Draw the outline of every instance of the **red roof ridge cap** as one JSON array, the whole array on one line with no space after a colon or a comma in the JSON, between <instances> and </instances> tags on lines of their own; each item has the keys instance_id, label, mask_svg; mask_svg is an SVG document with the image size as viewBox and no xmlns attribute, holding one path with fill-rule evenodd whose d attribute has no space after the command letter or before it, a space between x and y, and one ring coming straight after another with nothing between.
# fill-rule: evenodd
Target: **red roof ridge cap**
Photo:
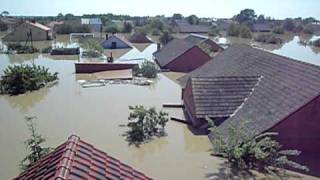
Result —
<instances>
[{"instance_id":1,"label":"red roof ridge cap","mask_svg":"<svg viewBox=\"0 0 320 180\"><path fill-rule=\"evenodd\" d=\"M65 147L66 151L63 153L62 158L57 167L57 169L56 173L54 177L55 180L67 180L69 175L72 164L80 139L79 137L75 135L71 135L68 139Z\"/></svg>"}]
</instances>

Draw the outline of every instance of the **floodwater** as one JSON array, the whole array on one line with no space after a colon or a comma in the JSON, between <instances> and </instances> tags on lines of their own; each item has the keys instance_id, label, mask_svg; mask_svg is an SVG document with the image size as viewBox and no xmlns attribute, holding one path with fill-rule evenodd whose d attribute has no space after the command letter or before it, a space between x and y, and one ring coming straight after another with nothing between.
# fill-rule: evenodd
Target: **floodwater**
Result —
<instances>
[{"instance_id":1,"label":"floodwater","mask_svg":"<svg viewBox=\"0 0 320 180\"><path fill-rule=\"evenodd\" d=\"M33 62L50 68L52 72L59 72L59 83L52 87L43 89L17 96L10 96L4 95L0 96L0 179L9 179L19 174L18 163L25 156L26 152L23 142L28 137L28 133L24 116L37 116L35 122L39 131L47 140L46 145L55 147L67 140L68 136L75 134L100 149L156 179L197 179L214 178L221 179L221 172L223 161L218 158L210 156L210 143L207 137L193 135L185 125L170 120L167 126L167 136L155 139L149 143L141 145L141 147L129 146L122 135L126 130L122 125L127 122L129 112L128 105L141 105L149 107L153 106L160 110L163 103L181 103L181 89L174 79L182 75L178 73L171 73L161 74L152 86L138 86L127 84L118 84L92 88L82 88L77 81L82 77L75 75L74 63L79 59L73 56L62 56L58 58L47 55L0 55L0 74L10 64ZM273 49L274 52L295 58L300 57L304 61L320 65L320 56L319 51L298 44L298 39L295 37L278 49ZM156 49L156 45L152 45L117 52L119 59L124 61L143 58L151 60L152 54ZM183 116L180 109L163 109L173 116Z\"/></svg>"}]
</instances>

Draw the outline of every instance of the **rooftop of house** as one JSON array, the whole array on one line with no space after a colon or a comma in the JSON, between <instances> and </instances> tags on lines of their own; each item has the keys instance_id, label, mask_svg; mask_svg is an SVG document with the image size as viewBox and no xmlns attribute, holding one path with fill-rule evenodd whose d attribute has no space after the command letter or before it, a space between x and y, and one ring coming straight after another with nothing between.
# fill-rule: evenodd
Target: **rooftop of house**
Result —
<instances>
[{"instance_id":1,"label":"rooftop of house","mask_svg":"<svg viewBox=\"0 0 320 180\"><path fill-rule=\"evenodd\" d=\"M90 24L101 25L102 23L101 19L99 18L81 18L81 24L88 24L86 25Z\"/></svg>"},{"instance_id":2,"label":"rooftop of house","mask_svg":"<svg viewBox=\"0 0 320 180\"><path fill-rule=\"evenodd\" d=\"M112 35L107 38L109 39L107 39L103 42L108 41L109 41L113 38L114 38L118 39L126 44L130 47L134 47L133 46L129 40L125 37L123 35L117 34L112 34Z\"/></svg>"},{"instance_id":3,"label":"rooftop of house","mask_svg":"<svg viewBox=\"0 0 320 180\"><path fill-rule=\"evenodd\" d=\"M256 135L269 129L304 105L320 95L320 67L315 65L296 60L251 47L243 44L234 44L226 50L216 55L214 59L208 62L194 71L179 79L180 84L184 87L189 78L203 76L222 77L262 76L261 79L245 102L241 105L242 106L218 127L226 130L230 124L236 125L240 125L243 120L250 121L246 127L249 134Z\"/></svg>"},{"instance_id":4,"label":"rooftop of house","mask_svg":"<svg viewBox=\"0 0 320 180\"><path fill-rule=\"evenodd\" d=\"M104 152L95 148L94 146L87 143L76 136L72 134L66 142L59 146L52 152L47 155L35 163L29 168L25 171L21 173L18 177L14 178L15 180L30 179L50 179L54 180L85 179L125 179L146 180L151 178L138 171L116 159L110 156Z\"/></svg>"},{"instance_id":5,"label":"rooftop of house","mask_svg":"<svg viewBox=\"0 0 320 180\"><path fill-rule=\"evenodd\" d=\"M209 26L207 25L194 25L187 22L181 21L177 21L176 24L178 27L180 32L183 33L204 33L209 32Z\"/></svg>"},{"instance_id":6,"label":"rooftop of house","mask_svg":"<svg viewBox=\"0 0 320 180\"><path fill-rule=\"evenodd\" d=\"M178 57L183 54L190 49L195 46L197 46L210 56L210 52L207 51L208 47L205 45L209 42L206 41L209 40L208 37L195 34L190 34L190 35L183 39L174 39L164 46L163 48L158 51L154 53L154 57L155 57L160 66L164 66L168 64Z\"/></svg>"},{"instance_id":7,"label":"rooftop of house","mask_svg":"<svg viewBox=\"0 0 320 180\"><path fill-rule=\"evenodd\" d=\"M133 43L152 43L152 40L146 36L147 35L141 32L136 32L134 33L129 37L129 41Z\"/></svg>"},{"instance_id":8,"label":"rooftop of house","mask_svg":"<svg viewBox=\"0 0 320 180\"><path fill-rule=\"evenodd\" d=\"M8 24L12 25L10 24L14 25L19 23L20 21L20 20L15 18L9 17L0 17L0 22L1 22L5 24L6 24L10 25Z\"/></svg>"},{"instance_id":9,"label":"rooftop of house","mask_svg":"<svg viewBox=\"0 0 320 180\"><path fill-rule=\"evenodd\" d=\"M26 23L36 27L45 31L47 31L52 30L50 28L44 25L37 22L35 22L27 21Z\"/></svg>"}]
</instances>

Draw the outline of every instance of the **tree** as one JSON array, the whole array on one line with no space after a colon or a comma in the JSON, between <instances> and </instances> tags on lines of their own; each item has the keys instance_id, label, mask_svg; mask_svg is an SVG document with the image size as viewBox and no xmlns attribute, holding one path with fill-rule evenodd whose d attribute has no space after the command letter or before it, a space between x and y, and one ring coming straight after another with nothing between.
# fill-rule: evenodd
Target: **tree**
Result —
<instances>
[{"instance_id":1,"label":"tree","mask_svg":"<svg viewBox=\"0 0 320 180\"><path fill-rule=\"evenodd\" d=\"M241 25L240 26L240 36L243 38L252 38L252 34L250 29L247 25L243 24Z\"/></svg>"},{"instance_id":2,"label":"tree","mask_svg":"<svg viewBox=\"0 0 320 180\"><path fill-rule=\"evenodd\" d=\"M257 23L264 23L266 21L264 15L260 14L262 15L259 15L257 19Z\"/></svg>"},{"instance_id":3,"label":"tree","mask_svg":"<svg viewBox=\"0 0 320 180\"><path fill-rule=\"evenodd\" d=\"M183 15L178 13L174 13L176 14L173 14L172 19L175 20L182 20L183 19Z\"/></svg>"},{"instance_id":4,"label":"tree","mask_svg":"<svg viewBox=\"0 0 320 180\"><path fill-rule=\"evenodd\" d=\"M240 24L245 23L250 24L248 25L252 25L255 22L257 15L256 15L254 10L252 9L245 9L241 11L240 14L239 14L235 16L235 20L239 22Z\"/></svg>"},{"instance_id":5,"label":"tree","mask_svg":"<svg viewBox=\"0 0 320 180\"><path fill-rule=\"evenodd\" d=\"M28 129L30 133L30 136L24 143L29 153L20 163L20 169L23 170L24 170L31 166L40 159L51 151L52 148L47 147L43 147L43 145L41 144L45 143L46 139L40 134L38 133L35 125L33 121L37 117L25 117L25 119L27 123Z\"/></svg>"},{"instance_id":6,"label":"tree","mask_svg":"<svg viewBox=\"0 0 320 180\"><path fill-rule=\"evenodd\" d=\"M249 135L245 128L248 122L244 121L240 126L230 125L226 131L222 132L218 127L214 125L214 119L207 118L209 125L210 136L212 137L212 150L214 155L223 157L227 159L231 167L238 170L243 171L257 170L259 172L270 174L276 176L281 176L285 173L283 168L288 166L295 169L306 171L308 171L308 168L297 163L289 159L288 157L297 156L301 153L296 150L282 150L280 144L274 138L278 133L263 133L259 135L255 136Z\"/></svg>"},{"instance_id":7,"label":"tree","mask_svg":"<svg viewBox=\"0 0 320 180\"><path fill-rule=\"evenodd\" d=\"M293 20L289 18L285 19L285 20L283 24L283 28L287 31L293 31L295 29L295 25Z\"/></svg>"},{"instance_id":8,"label":"tree","mask_svg":"<svg viewBox=\"0 0 320 180\"><path fill-rule=\"evenodd\" d=\"M238 37L240 33L240 25L235 23L232 23L227 30L227 34L230 36L233 36Z\"/></svg>"},{"instance_id":9,"label":"tree","mask_svg":"<svg viewBox=\"0 0 320 180\"><path fill-rule=\"evenodd\" d=\"M284 34L284 29L280 26L275 26L272 31L273 33L278 34Z\"/></svg>"},{"instance_id":10,"label":"tree","mask_svg":"<svg viewBox=\"0 0 320 180\"><path fill-rule=\"evenodd\" d=\"M69 13L65 15L65 20L71 20L75 19L75 16L73 14Z\"/></svg>"},{"instance_id":11,"label":"tree","mask_svg":"<svg viewBox=\"0 0 320 180\"><path fill-rule=\"evenodd\" d=\"M141 64L141 68L140 66L134 68L134 74L135 76L140 75L147 78L156 78L157 76L157 72L158 74L159 70L155 63L154 63L150 61L145 61Z\"/></svg>"},{"instance_id":12,"label":"tree","mask_svg":"<svg viewBox=\"0 0 320 180\"><path fill-rule=\"evenodd\" d=\"M122 33L131 33L133 28L132 24L128 22L124 22L123 29L122 28Z\"/></svg>"},{"instance_id":13,"label":"tree","mask_svg":"<svg viewBox=\"0 0 320 180\"><path fill-rule=\"evenodd\" d=\"M1 16L9 16L10 13L7 11L2 11L1 14Z\"/></svg>"},{"instance_id":14,"label":"tree","mask_svg":"<svg viewBox=\"0 0 320 180\"><path fill-rule=\"evenodd\" d=\"M304 25L305 24L308 24L313 23L318 21L313 17L309 17L304 19L303 20Z\"/></svg>"},{"instance_id":15,"label":"tree","mask_svg":"<svg viewBox=\"0 0 320 180\"><path fill-rule=\"evenodd\" d=\"M64 15L61 13L60 12L57 16L57 20L60 21L64 19Z\"/></svg>"},{"instance_id":16,"label":"tree","mask_svg":"<svg viewBox=\"0 0 320 180\"><path fill-rule=\"evenodd\" d=\"M154 18L156 19L152 19L150 23L151 28L153 29L157 29L161 31L163 31L164 27L164 25L162 21L158 18Z\"/></svg>"},{"instance_id":17,"label":"tree","mask_svg":"<svg viewBox=\"0 0 320 180\"><path fill-rule=\"evenodd\" d=\"M314 32L314 30L311 24L309 24L305 26L303 30L304 33L307 34L313 34Z\"/></svg>"},{"instance_id":18,"label":"tree","mask_svg":"<svg viewBox=\"0 0 320 180\"><path fill-rule=\"evenodd\" d=\"M199 24L199 18L195 15L191 15L187 17L187 20L190 24L195 25L195 24Z\"/></svg>"},{"instance_id":19,"label":"tree","mask_svg":"<svg viewBox=\"0 0 320 180\"><path fill-rule=\"evenodd\" d=\"M129 106L130 111L131 111L128 118L129 122L127 126L129 129L126 133L125 135L130 144L134 144L137 146L142 143L148 140L150 140L155 136L164 136L165 134L165 127L169 119L168 118L168 114L162 111L157 112L155 108L154 107L150 108L145 108L145 107L141 105L139 106Z\"/></svg>"},{"instance_id":20,"label":"tree","mask_svg":"<svg viewBox=\"0 0 320 180\"><path fill-rule=\"evenodd\" d=\"M165 45L171 41L172 39L173 41L173 37L168 31L164 31L166 32L163 32L159 38L159 41L164 45Z\"/></svg>"}]
</instances>

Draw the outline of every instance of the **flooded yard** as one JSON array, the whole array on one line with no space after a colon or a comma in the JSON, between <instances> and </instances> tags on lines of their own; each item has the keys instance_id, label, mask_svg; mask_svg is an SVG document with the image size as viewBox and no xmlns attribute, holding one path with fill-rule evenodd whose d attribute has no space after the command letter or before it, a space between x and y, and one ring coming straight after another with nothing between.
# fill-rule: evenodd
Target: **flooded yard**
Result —
<instances>
[{"instance_id":1,"label":"flooded yard","mask_svg":"<svg viewBox=\"0 0 320 180\"><path fill-rule=\"evenodd\" d=\"M211 144L206 136L196 136L184 125L170 120L167 127L167 136L142 145L140 148L129 146L122 135L126 130L122 125L127 123L129 112L128 105L136 105L153 106L160 110L163 103L181 103L181 88L174 80L182 75L178 73L170 73L160 74L157 80L150 86L137 86L129 84L116 84L93 88L82 88L78 82L82 77L75 74L74 63L78 60L76 56L62 56L58 58L47 55L1 55L0 57L0 74L9 64L22 63L34 63L48 67L52 72L59 71L59 83L52 87L43 89L17 96L0 96L0 179L9 179L19 174L18 164L20 160L24 158L26 152L23 141L29 136L24 116L37 116L36 122L39 132L47 139L47 146L55 147L65 141L71 134L75 134L104 151L156 179L203 179L211 175L219 177L219 170L223 161L210 155ZM306 61L320 66L320 50L309 46L303 46L299 44L299 37L296 36L279 48L267 49L275 53ZM142 58L151 60L152 54L156 49L155 43L150 45L128 50L113 52L122 61ZM177 109L163 109L173 116L183 116L182 110ZM110 54L107 50L104 54ZM229 38L224 40L230 42Z\"/></svg>"}]
</instances>

